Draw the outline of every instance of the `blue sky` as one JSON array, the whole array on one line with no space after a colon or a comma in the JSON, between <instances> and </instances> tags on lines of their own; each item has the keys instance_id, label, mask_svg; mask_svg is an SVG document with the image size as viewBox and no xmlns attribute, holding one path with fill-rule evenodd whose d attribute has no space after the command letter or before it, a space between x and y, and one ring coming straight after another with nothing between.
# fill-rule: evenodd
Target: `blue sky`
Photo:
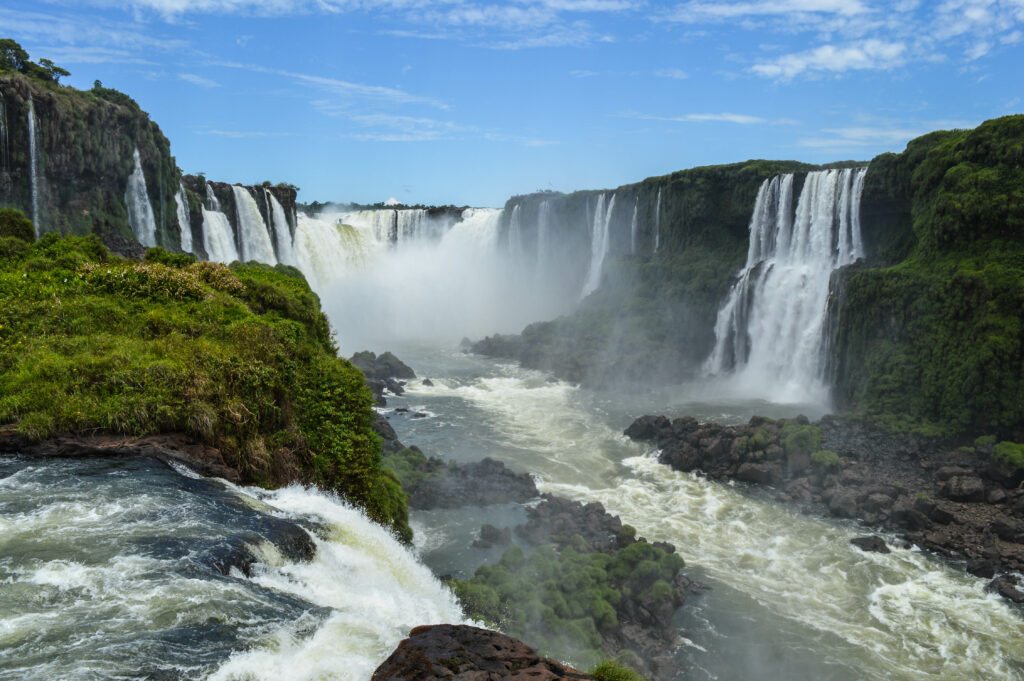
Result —
<instances>
[{"instance_id":1,"label":"blue sky","mask_svg":"<svg viewBox=\"0 0 1024 681\"><path fill-rule=\"evenodd\" d=\"M765 158L818 162L870 158L883 151L900 151L909 138L934 129L973 126L988 118L1024 111L1024 0L877 1L873 0L754 0L657 2L626 0L103 0L0 1L0 34L19 40L35 59L49 57L73 73L65 82L88 89L95 79L131 94L162 128L182 169L229 182L289 181L301 187L300 199L375 202L394 196L407 203L502 205L509 195L542 189L606 188L693 166Z\"/></svg>"}]
</instances>

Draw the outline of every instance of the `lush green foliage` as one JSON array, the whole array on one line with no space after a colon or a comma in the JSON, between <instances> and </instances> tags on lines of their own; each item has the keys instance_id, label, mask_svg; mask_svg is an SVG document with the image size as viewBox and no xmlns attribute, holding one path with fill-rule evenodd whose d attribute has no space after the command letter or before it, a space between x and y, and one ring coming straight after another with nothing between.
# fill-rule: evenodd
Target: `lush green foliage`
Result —
<instances>
[{"instance_id":1,"label":"lush green foliage","mask_svg":"<svg viewBox=\"0 0 1024 681\"><path fill-rule=\"evenodd\" d=\"M880 159L875 191L907 205L906 220L912 223L911 251L903 261L888 268L851 270L842 277L832 313L836 323L832 367L841 403L891 428L940 435L987 432L1010 433L1024 424L1024 320L1020 314L1024 307L1024 116L1011 116L986 122L974 130L931 133L910 143L904 153Z\"/></svg>"},{"instance_id":2,"label":"lush green foliage","mask_svg":"<svg viewBox=\"0 0 1024 681\"><path fill-rule=\"evenodd\" d=\"M671 602L675 592L670 584L684 564L682 558L645 542L636 542L613 555L588 552L582 539L577 534L571 545L559 552L550 546L541 547L527 556L519 546L511 545L497 565L480 567L471 580L453 582L454 589L469 615L477 617L511 635L538 647L542 654L571 659L578 664L596 664L605 657L600 651L602 634L619 630L619 612L628 602L659 603Z\"/></svg>"},{"instance_id":3,"label":"lush green foliage","mask_svg":"<svg viewBox=\"0 0 1024 681\"><path fill-rule=\"evenodd\" d=\"M33 62L29 59L29 55L16 41L9 39L0 39L0 72L9 71L17 72L32 78L56 83L62 77L71 75L68 71L56 65L49 59L40 59L38 63Z\"/></svg>"},{"instance_id":4,"label":"lush green foliage","mask_svg":"<svg viewBox=\"0 0 1024 681\"><path fill-rule=\"evenodd\" d=\"M821 439L821 433L818 427L810 425L802 425L790 422L785 424L781 430L780 437L784 448L787 452L810 455L820 449Z\"/></svg>"},{"instance_id":5,"label":"lush green foliage","mask_svg":"<svg viewBox=\"0 0 1024 681\"><path fill-rule=\"evenodd\" d=\"M381 468L380 440L372 430L372 398L359 371L338 357L317 298L293 268L236 263L233 268L154 251L146 262L124 261L110 255L95 236L61 238L51 234L20 250L8 250L0 264L0 423L12 423L25 435L41 439L58 432L146 435L180 431L221 450L227 462L250 481L268 486L299 477L338 491L407 538L410 534L404 495L395 476Z\"/></svg>"},{"instance_id":6,"label":"lush green foliage","mask_svg":"<svg viewBox=\"0 0 1024 681\"><path fill-rule=\"evenodd\" d=\"M811 460L818 465L828 468L832 468L837 467L841 464L841 460L837 453L831 450L818 450L811 455Z\"/></svg>"},{"instance_id":7,"label":"lush green foliage","mask_svg":"<svg viewBox=\"0 0 1024 681\"><path fill-rule=\"evenodd\" d=\"M35 241L35 233L33 223L21 211L11 208L2 208L0 211L0 237L7 237L19 239L30 242Z\"/></svg>"},{"instance_id":8,"label":"lush green foliage","mask_svg":"<svg viewBox=\"0 0 1024 681\"><path fill-rule=\"evenodd\" d=\"M992 458L999 462L1007 464L1017 469L1024 469L1024 443L1016 443L1008 441L1004 441L996 444L992 447Z\"/></svg>"},{"instance_id":9,"label":"lush green foliage","mask_svg":"<svg viewBox=\"0 0 1024 681\"><path fill-rule=\"evenodd\" d=\"M607 660L598 664L589 670L589 674L599 681L646 681L643 677L634 670L619 664L613 661Z\"/></svg>"}]
</instances>

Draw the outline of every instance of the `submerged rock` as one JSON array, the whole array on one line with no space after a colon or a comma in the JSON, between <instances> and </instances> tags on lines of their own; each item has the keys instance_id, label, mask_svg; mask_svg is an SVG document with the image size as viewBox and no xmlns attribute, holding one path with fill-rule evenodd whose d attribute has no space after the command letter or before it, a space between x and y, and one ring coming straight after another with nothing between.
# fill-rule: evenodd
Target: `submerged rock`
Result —
<instances>
[{"instance_id":1,"label":"submerged rock","mask_svg":"<svg viewBox=\"0 0 1024 681\"><path fill-rule=\"evenodd\" d=\"M548 681L556 679L593 679L589 675L555 660L541 657L523 642L500 633L466 625L439 624L414 628L389 657L373 673L371 681L445 681L457 679L461 681Z\"/></svg>"}]
</instances>

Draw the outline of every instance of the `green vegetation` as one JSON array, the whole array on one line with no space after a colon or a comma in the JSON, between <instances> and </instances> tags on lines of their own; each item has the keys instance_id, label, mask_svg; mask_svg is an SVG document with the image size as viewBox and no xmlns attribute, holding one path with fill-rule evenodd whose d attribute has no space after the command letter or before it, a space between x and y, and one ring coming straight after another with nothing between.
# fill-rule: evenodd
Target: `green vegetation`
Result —
<instances>
[{"instance_id":1,"label":"green vegetation","mask_svg":"<svg viewBox=\"0 0 1024 681\"><path fill-rule=\"evenodd\" d=\"M1021 359L1024 354L1024 150L1024 115L991 120L972 130L936 132L912 141L903 154L877 158L869 175L873 190L865 189L865 201L874 196L888 196L895 205L902 205L902 223L893 223L906 256L896 264L885 268L854 268L841 278L839 302L832 311L836 319L833 366L838 396L843 405L891 429L935 435L994 432L1007 435L1024 422L1024 381Z\"/></svg>"},{"instance_id":2,"label":"green vegetation","mask_svg":"<svg viewBox=\"0 0 1024 681\"><path fill-rule=\"evenodd\" d=\"M668 607L673 611L677 593L671 583L685 563L679 556L644 542L636 542L613 555L589 552L583 539L576 534L569 545L559 552L552 546L543 546L527 556L519 546L511 545L497 565L480 567L473 578L467 581L455 580L452 584L468 615L479 618L509 634L536 646L541 653L563 659L570 658L581 664L597 664L606 657L601 651L602 636L616 632L620 626L620 616L638 603L652 612Z\"/></svg>"},{"instance_id":3,"label":"green vegetation","mask_svg":"<svg viewBox=\"0 0 1024 681\"><path fill-rule=\"evenodd\" d=\"M589 674L599 681L646 681L642 676L632 669L610 660L606 660L598 664L589 670Z\"/></svg>"},{"instance_id":4,"label":"green vegetation","mask_svg":"<svg viewBox=\"0 0 1024 681\"><path fill-rule=\"evenodd\" d=\"M0 39L0 73L7 72L16 72L34 79L57 83L61 77L70 76L68 71L56 65L49 59L41 59L36 63L29 60L29 54L15 41L11 39Z\"/></svg>"},{"instance_id":5,"label":"green vegetation","mask_svg":"<svg viewBox=\"0 0 1024 681\"><path fill-rule=\"evenodd\" d=\"M787 452L810 455L820 449L821 441L821 432L817 426L805 425L789 422L783 426L780 435L783 447Z\"/></svg>"},{"instance_id":6,"label":"green vegetation","mask_svg":"<svg viewBox=\"0 0 1024 681\"><path fill-rule=\"evenodd\" d=\"M22 212L12 208L2 208L0 211L0 238L5 237L15 238L30 242L34 241L35 237L34 224Z\"/></svg>"},{"instance_id":7,"label":"green vegetation","mask_svg":"<svg viewBox=\"0 0 1024 681\"><path fill-rule=\"evenodd\" d=\"M385 453L383 460L383 466L397 477L403 488L408 491L416 488L424 479L438 475L446 465L444 461L435 457L428 458L419 449L407 447L393 453Z\"/></svg>"},{"instance_id":8,"label":"green vegetation","mask_svg":"<svg viewBox=\"0 0 1024 681\"><path fill-rule=\"evenodd\" d=\"M1024 443L1016 443L1008 441L1002 441L993 446L991 456L995 461L1006 464L1015 469L1024 469Z\"/></svg>"},{"instance_id":9,"label":"green vegetation","mask_svg":"<svg viewBox=\"0 0 1024 681\"><path fill-rule=\"evenodd\" d=\"M248 482L269 486L300 478L339 492L406 539L410 537L405 496L394 474L381 468L381 441L372 429L372 398L359 371L338 356L318 299L295 268L236 263L230 268L153 248L144 262L126 261L111 255L95 236L62 238L50 233L33 244L6 235L0 239L0 423L13 424L20 434L36 439L62 432L82 434L111 433L141 436L177 431L218 449Z\"/></svg>"},{"instance_id":10,"label":"green vegetation","mask_svg":"<svg viewBox=\"0 0 1024 681\"><path fill-rule=\"evenodd\" d=\"M841 464L841 460L836 452L829 450L818 450L811 455L812 462L827 468L833 468L837 467Z\"/></svg>"}]
</instances>

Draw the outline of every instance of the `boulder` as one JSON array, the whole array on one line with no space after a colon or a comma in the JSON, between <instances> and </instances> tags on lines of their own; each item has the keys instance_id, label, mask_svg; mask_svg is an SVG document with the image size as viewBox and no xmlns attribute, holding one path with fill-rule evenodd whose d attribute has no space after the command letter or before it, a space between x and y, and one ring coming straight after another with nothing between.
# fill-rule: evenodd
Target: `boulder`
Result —
<instances>
[{"instance_id":1,"label":"boulder","mask_svg":"<svg viewBox=\"0 0 1024 681\"><path fill-rule=\"evenodd\" d=\"M851 544L866 552L874 552L886 554L890 553L890 550L883 539L877 536L872 535L870 536L858 537L850 540Z\"/></svg>"},{"instance_id":2,"label":"boulder","mask_svg":"<svg viewBox=\"0 0 1024 681\"><path fill-rule=\"evenodd\" d=\"M662 432L667 430L671 430L671 425L668 419L664 416L659 416L645 415L635 420L624 432L626 436L634 440L644 441L657 439Z\"/></svg>"},{"instance_id":3,"label":"boulder","mask_svg":"<svg viewBox=\"0 0 1024 681\"><path fill-rule=\"evenodd\" d=\"M855 490L839 489L831 497L828 503L830 512L835 516L852 518L856 516L858 507L857 502L858 493Z\"/></svg>"},{"instance_id":4,"label":"boulder","mask_svg":"<svg viewBox=\"0 0 1024 681\"><path fill-rule=\"evenodd\" d=\"M775 481L780 477L778 468L775 464L761 463L744 463L739 466L736 475L737 480L759 484L768 484Z\"/></svg>"},{"instance_id":5,"label":"boulder","mask_svg":"<svg viewBox=\"0 0 1024 681\"><path fill-rule=\"evenodd\" d=\"M943 486L942 493L945 497L955 501L972 502L980 502L985 500L985 489L984 484L980 477L973 475L956 475L949 478L945 485Z\"/></svg>"},{"instance_id":6,"label":"boulder","mask_svg":"<svg viewBox=\"0 0 1024 681\"><path fill-rule=\"evenodd\" d=\"M589 675L549 658L543 658L521 641L496 632L465 625L441 624L414 628L395 650L373 673L371 681L506 681L552 681L556 679L593 679Z\"/></svg>"}]
</instances>

